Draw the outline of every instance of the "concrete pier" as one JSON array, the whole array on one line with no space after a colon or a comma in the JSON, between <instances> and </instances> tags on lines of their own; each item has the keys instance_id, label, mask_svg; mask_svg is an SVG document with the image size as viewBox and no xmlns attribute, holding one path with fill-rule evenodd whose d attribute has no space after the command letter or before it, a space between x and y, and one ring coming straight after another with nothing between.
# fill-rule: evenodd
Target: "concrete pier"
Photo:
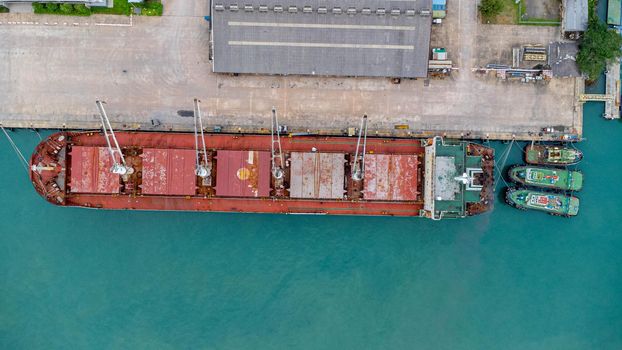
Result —
<instances>
[{"instance_id":1,"label":"concrete pier","mask_svg":"<svg viewBox=\"0 0 622 350\"><path fill-rule=\"evenodd\" d=\"M613 98L605 102L605 113L604 117L608 119L619 119L620 117L620 59L618 59L613 62L607 65L606 78L606 95L610 96Z\"/></svg>"},{"instance_id":2,"label":"concrete pier","mask_svg":"<svg viewBox=\"0 0 622 350\"><path fill-rule=\"evenodd\" d=\"M579 98L579 102L583 103L586 102L605 102L605 110L602 116L606 119L620 119L620 61L619 59L608 65L605 73L606 81L606 89L605 94L586 94L582 92L578 94Z\"/></svg>"},{"instance_id":3,"label":"concrete pier","mask_svg":"<svg viewBox=\"0 0 622 350\"><path fill-rule=\"evenodd\" d=\"M39 128L96 129L100 127L95 100L106 100L108 114L115 128L129 130L192 131L192 98L201 98L207 130L220 129L224 132L268 132L271 108L276 106L280 121L292 131L325 134L343 134L348 128L358 126L361 115L368 114L370 134L381 136L425 137L439 134L449 137L481 139L553 140L582 137L582 113L576 92L583 84L582 79L560 78L540 85L500 81L493 77L480 75L472 69L511 58L511 48L521 43L545 44L560 39L557 27L483 25L478 21L475 1L456 0L444 23L433 27L432 47L445 47L457 70L447 79L402 80L400 84L394 84L388 78L221 75L212 73L209 58L209 25L202 16L209 14L206 2L197 0L168 0L163 17L135 17L131 24L126 17L98 15L84 18L27 14L0 14L0 123L6 127Z\"/></svg>"}]
</instances>

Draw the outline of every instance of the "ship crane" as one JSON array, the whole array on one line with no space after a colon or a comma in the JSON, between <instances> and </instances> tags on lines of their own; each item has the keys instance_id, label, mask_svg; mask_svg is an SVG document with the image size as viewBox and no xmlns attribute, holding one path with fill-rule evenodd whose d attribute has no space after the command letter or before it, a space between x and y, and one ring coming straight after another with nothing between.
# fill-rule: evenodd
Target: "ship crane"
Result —
<instances>
[{"instance_id":1,"label":"ship crane","mask_svg":"<svg viewBox=\"0 0 622 350\"><path fill-rule=\"evenodd\" d=\"M194 133L195 139L196 161L196 167L195 171L196 175L204 179L211 175L211 170L207 166L207 156L206 145L203 127L201 114L199 105L201 101L195 98L194 101ZM201 151L203 152L204 158L204 163L201 163L200 159L200 155ZM199 136L201 139L202 150L200 150L199 147Z\"/></svg>"},{"instance_id":2,"label":"ship crane","mask_svg":"<svg viewBox=\"0 0 622 350\"><path fill-rule=\"evenodd\" d=\"M284 173L283 168L284 162L281 145L278 119L275 107L272 108L271 131L271 144L272 166L272 174L275 179L281 179L284 177ZM274 149L278 147L278 151Z\"/></svg>"},{"instance_id":3,"label":"ship crane","mask_svg":"<svg viewBox=\"0 0 622 350\"><path fill-rule=\"evenodd\" d=\"M364 115L361 121L357 142L352 174L351 176L353 180L357 181L361 181L364 177L364 160L366 152L367 128L367 115ZM361 138L363 138L362 148L362 152L359 156L359 151L361 148Z\"/></svg>"},{"instance_id":4,"label":"ship crane","mask_svg":"<svg viewBox=\"0 0 622 350\"><path fill-rule=\"evenodd\" d=\"M100 113L100 117L102 125L102 129L104 134L109 152L112 159L113 165L110 170L113 173L123 176L132 174L134 170L131 166L127 165L124 156L116 138L114 131L108 118L103 105L106 102L97 100L96 103L98 109ZM120 163L115 156L115 153L119 155Z\"/></svg>"}]
</instances>

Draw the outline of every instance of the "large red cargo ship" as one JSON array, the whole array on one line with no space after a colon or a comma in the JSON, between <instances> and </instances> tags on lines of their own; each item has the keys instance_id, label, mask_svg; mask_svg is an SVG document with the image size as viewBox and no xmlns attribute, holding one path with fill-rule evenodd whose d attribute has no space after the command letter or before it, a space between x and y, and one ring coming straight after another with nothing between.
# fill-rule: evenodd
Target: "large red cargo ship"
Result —
<instances>
[{"instance_id":1,"label":"large red cargo ship","mask_svg":"<svg viewBox=\"0 0 622 350\"><path fill-rule=\"evenodd\" d=\"M494 154L492 149L465 141L446 141L439 137L424 140L410 139L368 138L361 154L357 139L352 137L308 136L280 137L280 152L274 157L274 138L269 135L224 134L216 133L204 135L204 148L198 147L196 135L189 133L148 132L118 132L114 141L119 143L118 152L112 151L107 134L100 132L61 132L52 135L38 145L31 158L31 179L35 188L47 201L56 205L88 208L269 213L422 216L436 219L474 215L490 209L493 201L493 174ZM114 169L122 165L125 169Z\"/></svg>"}]
</instances>

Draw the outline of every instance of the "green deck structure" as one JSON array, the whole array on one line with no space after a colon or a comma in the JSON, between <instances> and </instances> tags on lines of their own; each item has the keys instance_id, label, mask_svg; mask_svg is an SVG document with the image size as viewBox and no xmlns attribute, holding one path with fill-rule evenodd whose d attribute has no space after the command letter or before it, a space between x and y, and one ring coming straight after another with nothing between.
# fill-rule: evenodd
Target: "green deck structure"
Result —
<instances>
[{"instance_id":1,"label":"green deck structure","mask_svg":"<svg viewBox=\"0 0 622 350\"><path fill-rule=\"evenodd\" d=\"M622 0L609 0L608 2L607 23L611 25L618 25L618 26L622 24L621 20L622 4Z\"/></svg>"},{"instance_id":2,"label":"green deck structure","mask_svg":"<svg viewBox=\"0 0 622 350\"><path fill-rule=\"evenodd\" d=\"M437 136L426 148L425 204L424 209L430 217L437 220L443 218L458 218L467 216L467 207L469 203L479 203L482 199L481 195L483 186L475 181L476 177L484 172L482 164L482 157L468 155L468 142L458 141L447 141Z\"/></svg>"}]
</instances>

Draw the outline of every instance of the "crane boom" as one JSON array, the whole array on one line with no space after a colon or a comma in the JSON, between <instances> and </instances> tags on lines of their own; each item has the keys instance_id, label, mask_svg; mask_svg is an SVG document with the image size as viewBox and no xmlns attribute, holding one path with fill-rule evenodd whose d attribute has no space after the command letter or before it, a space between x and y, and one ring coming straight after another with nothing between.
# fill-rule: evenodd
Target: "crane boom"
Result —
<instances>
[{"instance_id":1,"label":"crane boom","mask_svg":"<svg viewBox=\"0 0 622 350\"><path fill-rule=\"evenodd\" d=\"M364 115L361 121L357 142L354 160L354 169L352 173L352 179L358 181L362 180L364 176L364 160L366 152L367 128L367 115ZM362 153L359 160L359 151L361 147L361 139L363 139L362 149Z\"/></svg>"},{"instance_id":2,"label":"crane boom","mask_svg":"<svg viewBox=\"0 0 622 350\"><path fill-rule=\"evenodd\" d=\"M96 103L98 109L100 113L102 128L110 155L112 159L113 165L111 169L111 173L122 175L131 174L134 170L126 164L124 156L117 140L115 134L105 110L103 105L104 101L97 100ZM118 162L115 154L116 152L119 156L121 163Z\"/></svg>"},{"instance_id":3,"label":"crane boom","mask_svg":"<svg viewBox=\"0 0 622 350\"><path fill-rule=\"evenodd\" d=\"M281 145L279 127L278 118L275 107L272 108L271 131L271 137L272 169L272 174L276 179L280 179L284 176L284 172L282 168L284 164L284 162ZM278 155L276 154L275 145L278 149ZM276 164L277 159L279 160L279 165Z\"/></svg>"},{"instance_id":4,"label":"crane boom","mask_svg":"<svg viewBox=\"0 0 622 350\"><path fill-rule=\"evenodd\" d=\"M207 155L205 137L203 127L201 114L199 105L201 101L195 98L194 101L194 130L195 140L196 162L196 167L195 171L196 175L202 178L205 178L209 176L211 172L206 166L207 160ZM204 163L202 164L200 160L200 155L201 151L199 147L199 136L201 139L202 150L204 155Z\"/></svg>"}]
</instances>

